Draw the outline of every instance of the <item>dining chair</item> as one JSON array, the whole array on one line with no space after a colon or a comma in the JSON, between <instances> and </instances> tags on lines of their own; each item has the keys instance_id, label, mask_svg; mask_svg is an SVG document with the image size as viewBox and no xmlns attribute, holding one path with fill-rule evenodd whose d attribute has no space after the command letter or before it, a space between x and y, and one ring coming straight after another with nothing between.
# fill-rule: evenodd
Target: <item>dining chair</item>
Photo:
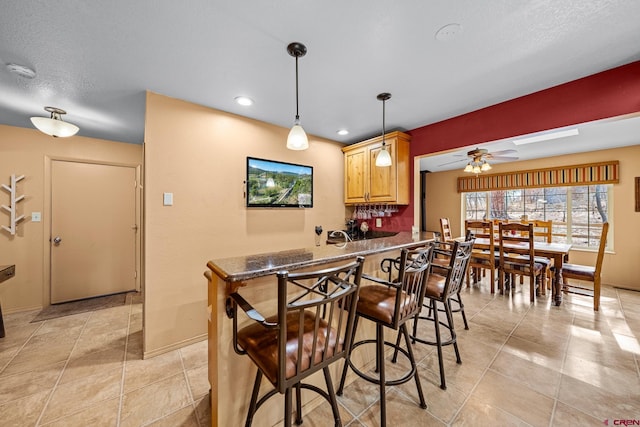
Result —
<instances>
[{"instance_id":1,"label":"dining chair","mask_svg":"<svg viewBox=\"0 0 640 427\"><path fill-rule=\"evenodd\" d=\"M355 261L339 266L311 272L293 273L282 271L277 273L277 314L266 318L237 292L230 294L233 323L233 345L236 353L248 356L257 367L257 371L245 425L250 426L257 410L271 397L278 393L285 396L284 414L284 426L291 427L292 415L292 389L296 390L296 424L302 424L301 388L311 390L321 395L331 404L335 426L342 426L328 365L346 357L349 352L355 324L355 306L357 302L364 258L358 256ZM301 381L319 370L323 371L327 391ZM238 306L243 311L251 322L248 326L238 329ZM267 378L273 388L258 399L263 376Z\"/></svg>"},{"instance_id":2,"label":"dining chair","mask_svg":"<svg viewBox=\"0 0 640 427\"><path fill-rule=\"evenodd\" d=\"M548 243L552 243L552 238L553 220L533 220L532 222L534 226L534 241L542 241ZM546 289L553 290L554 270L554 265L552 259L541 257L537 257L538 260L546 265L545 271L546 281L545 279L546 286L541 287L542 296L546 294Z\"/></svg>"},{"instance_id":3,"label":"dining chair","mask_svg":"<svg viewBox=\"0 0 640 427\"><path fill-rule=\"evenodd\" d=\"M443 275L439 274L434 269L428 278L424 297L428 300L428 312L425 316L418 312L414 318L412 341L435 346L437 347L441 384L442 390L446 389L446 383L444 370L443 353L442 346L453 345L457 363L462 363L458 347L451 306L451 298L458 294L463 284L474 241L471 239L464 241L455 241L449 261L449 265L443 269L447 272ZM434 325L436 341L425 339L418 336L418 323L422 320L431 321ZM449 339L443 341L440 330L441 325L449 331ZM444 311L446 318L446 322L439 320L439 311ZM443 307L440 310L438 304Z\"/></svg>"},{"instance_id":4,"label":"dining chair","mask_svg":"<svg viewBox=\"0 0 640 427\"><path fill-rule=\"evenodd\" d=\"M440 218L440 224L442 240L443 241L445 242L453 240L453 237L450 223L449 218Z\"/></svg>"},{"instance_id":5,"label":"dining chair","mask_svg":"<svg viewBox=\"0 0 640 427\"><path fill-rule=\"evenodd\" d=\"M469 285L473 276L473 283L476 284L480 282L481 278L481 270L488 270L490 278L490 290L492 294L495 292L496 270L499 263L499 256L497 257L494 249L489 250L473 249L471 255L467 272L467 284ZM494 248L494 223L490 220L465 220L465 233L471 232L477 238L483 238L489 240L489 247Z\"/></svg>"},{"instance_id":6,"label":"dining chair","mask_svg":"<svg viewBox=\"0 0 640 427\"><path fill-rule=\"evenodd\" d=\"M562 268L562 274L565 292L593 296L594 300L594 311L598 311L600 303L601 279L601 272L607 238L609 227L609 222L602 223L602 229L596 261L594 266L565 263ZM568 285L565 279L570 279L589 282L593 283L593 288L591 289L576 285Z\"/></svg>"},{"instance_id":7,"label":"dining chair","mask_svg":"<svg viewBox=\"0 0 640 427\"><path fill-rule=\"evenodd\" d=\"M337 394L342 396L348 368L361 378L379 386L381 427L386 425L386 386L400 385L414 378L421 408L427 408L423 393L406 323L421 312L432 254L432 247L412 249L403 249L399 258L386 258L381 263L381 270L388 274L388 280L363 274L363 279L372 283L361 287L356 309L355 325L353 331L355 336L360 317L375 322L376 330L375 339L364 339L353 343L345 362ZM404 355L410 363L410 369L399 379L390 379L386 378L385 361L385 345L394 348L396 357L398 352ZM351 354L356 348L368 344L375 344L376 363L374 375L364 372L352 363ZM396 329L404 338L406 349L401 348L399 338L395 344L384 340L384 328ZM397 278L394 278L396 268L398 272Z\"/></svg>"},{"instance_id":8,"label":"dining chair","mask_svg":"<svg viewBox=\"0 0 640 427\"><path fill-rule=\"evenodd\" d=\"M552 236L553 220L534 220L530 222L532 222L534 226L534 240L543 241L547 243L552 243Z\"/></svg>"},{"instance_id":9,"label":"dining chair","mask_svg":"<svg viewBox=\"0 0 640 427\"><path fill-rule=\"evenodd\" d=\"M517 221L512 223L499 223L499 282L503 289L515 288L515 277L520 276L529 278L530 288L530 301L534 302L536 295L539 291L546 266L535 259L533 223L524 224Z\"/></svg>"}]
</instances>

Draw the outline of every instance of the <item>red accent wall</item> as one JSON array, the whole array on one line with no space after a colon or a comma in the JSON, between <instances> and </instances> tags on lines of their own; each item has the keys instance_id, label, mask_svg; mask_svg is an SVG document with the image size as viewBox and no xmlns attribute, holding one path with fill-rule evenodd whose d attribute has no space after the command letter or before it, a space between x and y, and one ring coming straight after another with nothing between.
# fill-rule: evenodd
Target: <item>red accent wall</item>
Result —
<instances>
[{"instance_id":1,"label":"red accent wall","mask_svg":"<svg viewBox=\"0 0 640 427\"><path fill-rule=\"evenodd\" d=\"M408 132L412 137L410 153L412 159L416 156L452 149L470 146L509 137L612 117L640 111L640 61L632 63L494 105L459 116L412 130ZM398 225L402 224L402 230L410 230L413 219L413 201L404 212L399 213L396 221Z\"/></svg>"}]
</instances>

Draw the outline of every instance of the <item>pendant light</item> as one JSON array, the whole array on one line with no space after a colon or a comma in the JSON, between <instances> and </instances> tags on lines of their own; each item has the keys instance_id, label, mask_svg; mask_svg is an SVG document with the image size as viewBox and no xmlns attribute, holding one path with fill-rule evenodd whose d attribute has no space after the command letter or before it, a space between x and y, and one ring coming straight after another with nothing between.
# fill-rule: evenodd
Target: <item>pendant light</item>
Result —
<instances>
[{"instance_id":1,"label":"pendant light","mask_svg":"<svg viewBox=\"0 0 640 427\"><path fill-rule=\"evenodd\" d=\"M382 147L376 158L375 165L379 167L387 167L392 165L392 160L390 155L388 151L384 140L386 131L385 130L385 102L392 97L390 93L382 93L377 95L377 99L382 101L383 105L383 116L382 125L383 123L382 132Z\"/></svg>"},{"instance_id":2,"label":"pendant light","mask_svg":"<svg viewBox=\"0 0 640 427\"><path fill-rule=\"evenodd\" d=\"M44 109L51 114L50 118L42 117L31 117L30 120L37 129L46 134L55 137L69 137L74 135L79 131L78 127L70 123L62 121L61 116L67 113L66 111L55 107L45 107Z\"/></svg>"},{"instance_id":3,"label":"pendant light","mask_svg":"<svg viewBox=\"0 0 640 427\"><path fill-rule=\"evenodd\" d=\"M292 42L287 47L287 51L291 56L295 57L296 69L296 114L294 124L289 133L287 140L287 148L293 150L303 150L307 149L309 145L307 136L304 130L300 124L298 98L298 58L304 56L307 51L306 47L304 44L297 42Z\"/></svg>"}]
</instances>

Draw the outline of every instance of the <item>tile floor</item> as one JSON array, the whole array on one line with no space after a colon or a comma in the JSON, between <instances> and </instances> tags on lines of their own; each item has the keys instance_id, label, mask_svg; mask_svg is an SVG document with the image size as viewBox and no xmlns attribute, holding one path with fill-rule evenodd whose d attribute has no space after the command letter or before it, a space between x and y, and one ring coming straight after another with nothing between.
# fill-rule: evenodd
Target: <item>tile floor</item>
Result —
<instances>
[{"instance_id":1,"label":"tile floor","mask_svg":"<svg viewBox=\"0 0 640 427\"><path fill-rule=\"evenodd\" d=\"M600 313L593 313L591 298L567 294L561 307L552 306L550 296L542 297L534 304L529 304L527 285L518 287L513 296L491 295L485 286L468 288L462 292L471 329L464 331L459 314L454 315L463 364L456 365L452 347L445 348L447 390L441 390L435 348L415 344L423 387L429 408L425 410L418 408L414 382L388 389L388 426L500 425L565 426L614 424L616 420L640 420L640 343L640 292L604 287ZM206 375L206 341L147 360L141 360L141 301L135 295L124 306L29 324L37 312L22 313L5 316L7 336L0 340L0 426L211 426ZM351 427L380 425L377 387L357 378L339 399L343 423ZM304 416L305 426L332 426L330 408L324 403ZM420 326L421 335L429 334L434 326L425 323ZM390 375L403 369L404 361L387 369Z\"/></svg>"},{"instance_id":2,"label":"tile floor","mask_svg":"<svg viewBox=\"0 0 640 427\"><path fill-rule=\"evenodd\" d=\"M5 316L6 337L0 339L0 427L16 426L96 426L211 426L210 407L208 400L207 359L207 345L205 341L146 360L142 360L142 303L139 295L128 293L126 305L33 323L29 323L39 311L19 313Z\"/></svg>"}]
</instances>

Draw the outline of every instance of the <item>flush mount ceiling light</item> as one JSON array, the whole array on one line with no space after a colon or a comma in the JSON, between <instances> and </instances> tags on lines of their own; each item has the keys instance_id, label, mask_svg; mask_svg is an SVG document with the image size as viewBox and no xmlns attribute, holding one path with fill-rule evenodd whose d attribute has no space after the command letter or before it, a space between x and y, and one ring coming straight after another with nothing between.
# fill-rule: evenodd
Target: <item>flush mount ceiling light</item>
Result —
<instances>
[{"instance_id":1,"label":"flush mount ceiling light","mask_svg":"<svg viewBox=\"0 0 640 427\"><path fill-rule=\"evenodd\" d=\"M461 25L457 23L450 23L440 28L435 34L435 38L439 41L444 41L442 42L453 40L455 39L462 33L463 29Z\"/></svg>"},{"instance_id":2,"label":"flush mount ceiling light","mask_svg":"<svg viewBox=\"0 0 640 427\"><path fill-rule=\"evenodd\" d=\"M307 136L304 130L300 124L298 94L298 58L304 56L307 51L306 47L304 44L297 42L292 42L287 47L287 51L291 56L295 57L296 71L296 114L294 124L289 133L287 140L287 148L293 150L303 150L307 149L309 145Z\"/></svg>"},{"instance_id":3,"label":"flush mount ceiling light","mask_svg":"<svg viewBox=\"0 0 640 427\"><path fill-rule=\"evenodd\" d=\"M244 106L250 106L254 103L252 99L248 97L244 96L238 96L233 99L235 100L237 104Z\"/></svg>"},{"instance_id":4,"label":"flush mount ceiling light","mask_svg":"<svg viewBox=\"0 0 640 427\"><path fill-rule=\"evenodd\" d=\"M344 136L349 134L349 131L345 129L341 129L337 131L337 134L341 136Z\"/></svg>"},{"instance_id":5,"label":"flush mount ceiling light","mask_svg":"<svg viewBox=\"0 0 640 427\"><path fill-rule=\"evenodd\" d=\"M55 137L69 137L74 135L79 131L78 127L70 123L62 121L61 116L67 113L66 111L55 107L45 107L44 110L51 113L50 118L42 117L31 117L30 120L37 129L46 134Z\"/></svg>"},{"instance_id":6,"label":"flush mount ceiling light","mask_svg":"<svg viewBox=\"0 0 640 427\"><path fill-rule=\"evenodd\" d=\"M392 165L392 160L386 146L385 139L384 141L386 131L385 128L385 102L392 97L390 93L382 93L376 96L378 100L382 101L383 107L382 132L382 147L376 158L375 165L379 167L387 167Z\"/></svg>"},{"instance_id":7,"label":"flush mount ceiling light","mask_svg":"<svg viewBox=\"0 0 640 427\"><path fill-rule=\"evenodd\" d=\"M512 142L516 145L521 145L539 142L556 139L572 136L579 135L579 130L576 128L562 130L544 133L529 137L514 139Z\"/></svg>"}]
</instances>

